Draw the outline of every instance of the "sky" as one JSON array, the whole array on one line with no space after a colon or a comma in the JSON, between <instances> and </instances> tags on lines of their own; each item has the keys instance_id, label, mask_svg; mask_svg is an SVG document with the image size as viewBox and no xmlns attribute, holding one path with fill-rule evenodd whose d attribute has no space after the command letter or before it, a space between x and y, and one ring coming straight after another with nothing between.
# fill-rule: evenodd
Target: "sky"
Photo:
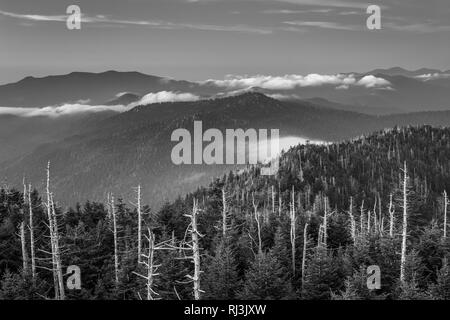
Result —
<instances>
[{"instance_id":1,"label":"sky","mask_svg":"<svg viewBox=\"0 0 450 320\"><path fill-rule=\"evenodd\" d=\"M222 79L227 75L274 75L319 73L362 72L377 68L399 66L409 69L426 67L450 70L450 0L444 0L317 0L59 0L0 0L0 84L17 81L27 76L42 76L80 71L100 72L108 70L131 71L188 80ZM82 15L81 30L69 30L66 25L68 5L79 5ZM366 11L369 5L379 5L381 9L381 30L369 30L365 24L369 15Z\"/></svg>"}]
</instances>

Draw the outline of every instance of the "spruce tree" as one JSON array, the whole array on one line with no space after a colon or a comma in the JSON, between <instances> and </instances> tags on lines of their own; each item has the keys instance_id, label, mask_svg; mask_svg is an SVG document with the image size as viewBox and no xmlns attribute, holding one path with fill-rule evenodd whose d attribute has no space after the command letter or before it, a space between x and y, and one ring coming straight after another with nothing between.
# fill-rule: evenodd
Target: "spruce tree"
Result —
<instances>
[{"instance_id":1,"label":"spruce tree","mask_svg":"<svg viewBox=\"0 0 450 320\"><path fill-rule=\"evenodd\" d=\"M283 271L273 252L270 251L267 253L258 254L256 258L251 265L245 276L245 281L242 289L238 296L239 299L262 300L278 300L294 298L290 283Z\"/></svg>"}]
</instances>

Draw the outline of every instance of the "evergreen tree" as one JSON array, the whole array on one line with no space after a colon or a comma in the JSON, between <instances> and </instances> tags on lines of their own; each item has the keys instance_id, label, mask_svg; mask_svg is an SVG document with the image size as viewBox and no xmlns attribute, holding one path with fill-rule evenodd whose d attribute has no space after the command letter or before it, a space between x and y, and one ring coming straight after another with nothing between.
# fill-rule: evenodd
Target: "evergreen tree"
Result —
<instances>
[{"instance_id":1,"label":"evergreen tree","mask_svg":"<svg viewBox=\"0 0 450 320\"><path fill-rule=\"evenodd\" d=\"M203 278L202 285L205 292L203 296L204 299L208 299L227 300L235 298L240 285L236 268L236 263L232 249L229 244L223 242L217 247L215 256L211 258L206 264L206 269Z\"/></svg>"},{"instance_id":2,"label":"evergreen tree","mask_svg":"<svg viewBox=\"0 0 450 320\"><path fill-rule=\"evenodd\" d=\"M273 252L269 251L268 253L259 254L251 265L245 276L245 281L242 289L238 296L239 299L259 300L273 300L290 299L294 298L291 286Z\"/></svg>"}]
</instances>

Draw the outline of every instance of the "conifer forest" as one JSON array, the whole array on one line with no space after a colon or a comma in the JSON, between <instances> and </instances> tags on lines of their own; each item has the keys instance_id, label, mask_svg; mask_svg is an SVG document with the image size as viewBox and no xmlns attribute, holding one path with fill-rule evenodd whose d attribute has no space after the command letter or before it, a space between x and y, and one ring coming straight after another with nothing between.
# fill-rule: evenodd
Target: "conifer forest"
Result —
<instances>
[{"instance_id":1,"label":"conifer forest","mask_svg":"<svg viewBox=\"0 0 450 320\"><path fill-rule=\"evenodd\" d=\"M0 299L115 300L346 300L445 300L450 298L450 233L448 229L450 180L450 128L424 125L397 127L330 144L306 144L293 147L281 154L279 172L273 176L260 175L260 165L232 171L187 195L167 202L158 209L142 200L146 185L137 183L129 196L107 192L103 201L89 201L67 208L59 204L58 191L52 184L52 162L43 167L40 173L44 188L34 188L38 181L29 181L25 175L21 184L3 184L0 191Z\"/></svg>"}]
</instances>

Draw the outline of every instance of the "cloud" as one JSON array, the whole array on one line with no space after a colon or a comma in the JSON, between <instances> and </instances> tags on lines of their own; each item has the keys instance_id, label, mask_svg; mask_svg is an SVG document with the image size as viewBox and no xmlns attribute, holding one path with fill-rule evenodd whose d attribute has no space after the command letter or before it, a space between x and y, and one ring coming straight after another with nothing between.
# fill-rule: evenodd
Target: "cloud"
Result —
<instances>
[{"instance_id":1,"label":"cloud","mask_svg":"<svg viewBox=\"0 0 450 320\"><path fill-rule=\"evenodd\" d=\"M277 9L273 10L263 10L262 13L269 14L291 14L310 13L328 13L334 11L331 9L319 9L299 10L281 9L275 10Z\"/></svg>"},{"instance_id":2,"label":"cloud","mask_svg":"<svg viewBox=\"0 0 450 320\"><path fill-rule=\"evenodd\" d=\"M367 3L355 1L332 0L277 0L275 1L281 2L311 6L324 6L328 7L347 8L367 8Z\"/></svg>"},{"instance_id":3,"label":"cloud","mask_svg":"<svg viewBox=\"0 0 450 320\"><path fill-rule=\"evenodd\" d=\"M358 30L362 28L360 26L348 25L340 24L332 22L318 21L285 21L284 24L292 25L302 27L312 27L325 29L342 30L347 30L345 31L354 30Z\"/></svg>"},{"instance_id":4,"label":"cloud","mask_svg":"<svg viewBox=\"0 0 450 320\"><path fill-rule=\"evenodd\" d=\"M119 98L127 94L135 94L131 92L120 92L115 95L116 98Z\"/></svg>"},{"instance_id":5,"label":"cloud","mask_svg":"<svg viewBox=\"0 0 450 320\"><path fill-rule=\"evenodd\" d=\"M367 3L359 1L345 0L269 0L254 0L252 1L267 2L274 2L294 4L308 6L328 7L345 8L367 8ZM220 0L188 0L185 2L196 3L204 3L220 1Z\"/></svg>"},{"instance_id":6,"label":"cloud","mask_svg":"<svg viewBox=\"0 0 450 320\"><path fill-rule=\"evenodd\" d=\"M168 102L195 101L200 100L200 97L190 93L178 93L167 91L163 91L159 92L146 94L142 99L137 102L131 103L127 105L91 105L80 103L67 103L57 106L49 106L41 108L6 107L0 107L0 116L5 115L10 115L24 117L39 117L39 116L55 118L62 116L67 116L81 114L103 112L107 111L120 113L130 110L139 105L146 105L155 103Z\"/></svg>"},{"instance_id":7,"label":"cloud","mask_svg":"<svg viewBox=\"0 0 450 320\"><path fill-rule=\"evenodd\" d=\"M127 106L120 105L114 106L110 106L98 105L94 106L82 104L64 104L60 106L50 106L42 108L33 108L11 107L0 107L0 115L12 115L24 117L36 117L41 116L55 118L60 116L64 116L80 114L85 113L92 113L109 111L118 112L123 112L129 109Z\"/></svg>"},{"instance_id":8,"label":"cloud","mask_svg":"<svg viewBox=\"0 0 450 320\"><path fill-rule=\"evenodd\" d=\"M278 93L274 94L268 94L266 95L274 99L279 100L298 100L302 98L299 95L295 94L281 94Z\"/></svg>"},{"instance_id":9,"label":"cloud","mask_svg":"<svg viewBox=\"0 0 450 320\"><path fill-rule=\"evenodd\" d=\"M211 31L234 32L247 33L266 34L270 34L273 32L269 29L259 28L243 25L232 25L228 26L220 25L200 24L176 23L160 20L130 20L118 19L103 15L89 16L82 14L81 21L83 23L110 25L130 25L148 27L166 30L194 30ZM6 16L29 21L48 22L66 22L68 15L48 15L26 14L19 14L0 10L0 14Z\"/></svg>"},{"instance_id":10,"label":"cloud","mask_svg":"<svg viewBox=\"0 0 450 320\"><path fill-rule=\"evenodd\" d=\"M378 78L372 75L366 75L357 82L356 85L363 86L367 88L375 88L375 87L379 88L388 87L391 83L388 81L382 78Z\"/></svg>"},{"instance_id":11,"label":"cloud","mask_svg":"<svg viewBox=\"0 0 450 320\"><path fill-rule=\"evenodd\" d=\"M269 76L259 75L250 77L234 76L232 75L228 76L223 80L215 80L211 79L201 82L201 84L218 86L236 90L237 89L241 89L255 87L271 90L290 90L299 87L316 87L325 85L342 86L362 86L368 88L381 87L390 85L390 82L384 79L369 75L358 80L353 74L342 74L330 75L310 74L305 76L292 74L291 75L277 76Z\"/></svg>"},{"instance_id":12,"label":"cloud","mask_svg":"<svg viewBox=\"0 0 450 320\"><path fill-rule=\"evenodd\" d=\"M182 102L197 101L201 99L199 96L189 93L177 93L169 91L163 91L155 93L150 93L142 97L139 101L129 104L128 107L134 107L140 105L146 105L155 103L170 102Z\"/></svg>"},{"instance_id":13,"label":"cloud","mask_svg":"<svg viewBox=\"0 0 450 320\"><path fill-rule=\"evenodd\" d=\"M414 77L420 80L425 81L441 79L445 79L450 78L450 73L432 73L434 74L428 73L430 74L424 74L416 76Z\"/></svg>"},{"instance_id":14,"label":"cloud","mask_svg":"<svg viewBox=\"0 0 450 320\"><path fill-rule=\"evenodd\" d=\"M430 33L441 32L450 32L450 25L439 25L426 23L408 24L399 24L392 22L382 24L382 29L387 29L404 32L412 32L424 34Z\"/></svg>"},{"instance_id":15,"label":"cloud","mask_svg":"<svg viewBox=\"0 0 450 320\"><path fill-rule=\"evenodd\" d=\"M19 14L0 10L0 14L10 17L22 19L36 21L58 21L62 22L67 20L67 15L46 15L26 14Z\"/></svg>"}]
</instances>

